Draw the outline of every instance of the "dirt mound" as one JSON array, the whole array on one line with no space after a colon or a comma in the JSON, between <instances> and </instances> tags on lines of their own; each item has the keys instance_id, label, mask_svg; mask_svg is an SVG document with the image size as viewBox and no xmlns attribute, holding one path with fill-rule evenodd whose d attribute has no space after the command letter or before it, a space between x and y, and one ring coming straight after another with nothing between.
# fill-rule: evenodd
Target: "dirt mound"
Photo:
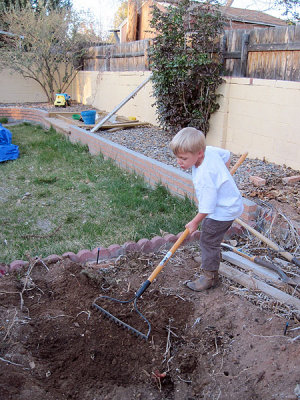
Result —
<instances>
[{"instance_id":1,"label":"dirt mound","mask_svg":"<svg viewBox=\"0 0 300 400\"><path fill-rule=\"evenodd\" d=\"M31 400L78 399L82 400L123 399L176 399L181 400L204 399L297 399L294 391L299 381L298 357L299 353L299 340L292 341L290 335L283 336L286 320L258 307L243 299L230 293L225 281L216 289L202 293L193 293L182 284L197 272L198 266L189 252L182 250L170 262L138 301L138 307L151 324L151 333L148 341L138 338L107 319L92 306L96 297L104 295L129 300L156 266L162 255L147 255L131 254L102 265L82 265L65 260L48 267L42 264L33 266L28 270L4 276L0 281L1 345L0 376L0 391L2 399ZM132 302L125 305L99 298L96 302L139 330L147 332L147 325L134 310Z\"/></svg>"}]
</instances>

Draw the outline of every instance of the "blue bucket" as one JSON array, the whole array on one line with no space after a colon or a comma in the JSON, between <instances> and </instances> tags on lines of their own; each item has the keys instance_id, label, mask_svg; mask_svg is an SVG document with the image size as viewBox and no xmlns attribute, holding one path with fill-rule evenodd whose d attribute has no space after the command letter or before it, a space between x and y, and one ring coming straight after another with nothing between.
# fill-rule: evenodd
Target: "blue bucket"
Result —
<instances>
[{"instance_id":1,"label":"blue bucket","mask_svg":"<svg viewBox=\"0 0 300 400\"><path fill-rule=\"evenodd\" d=\"M83 120L86 125L91 125L95 124L96 115L96 111L94 110L89 110L85 111L82 111L81 114Z\"/></svg>"}]
</instances>

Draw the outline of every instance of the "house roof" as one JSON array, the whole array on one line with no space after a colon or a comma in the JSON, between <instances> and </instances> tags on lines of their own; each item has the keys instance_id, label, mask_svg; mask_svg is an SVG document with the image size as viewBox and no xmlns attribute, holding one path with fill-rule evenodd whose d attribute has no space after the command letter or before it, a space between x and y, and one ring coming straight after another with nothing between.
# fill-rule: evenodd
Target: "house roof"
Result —
<instances>
[{"instance_id":1,"label":"house roof","mask_svg":"<svg viewBox=\"0 0 300 400\"><path fill-rule=\"evenodd\" d=\"M254 10L245 9L230 7L220 7L222 14L232 20L243 22L253 23L274 26L279 26L277 25L285 26L287 25L286 21L263 12Z\"/></svg>"},{"instance_id":2,"label":"house roof","mask_svg":"<svg viewBox=\"0 0 300 400\"><path fill-rule=\"evenodd\" d=\"M222 6L221 5L220 10L224 16L228 18L229 20L243 22L248 23L265 25L272 26L285 26L288 24L284 20L270 15L264 12L260 11L239 8ZM156 2L164 6L178 4L178 0L156 0ZM194 7L198 7L196 6L200 3L194 2Z\"/></svg>"}]
</instances>

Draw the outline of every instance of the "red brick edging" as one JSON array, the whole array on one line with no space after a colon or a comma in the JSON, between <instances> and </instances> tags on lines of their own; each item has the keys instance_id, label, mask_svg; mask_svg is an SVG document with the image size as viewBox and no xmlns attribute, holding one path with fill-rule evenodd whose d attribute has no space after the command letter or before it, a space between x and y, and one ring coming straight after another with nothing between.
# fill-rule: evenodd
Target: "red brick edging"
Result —
<instances>
[{"instance_id":1,"label":"red brick edging","mask_svg":"<svg viewBox=\"0 0 300 400\"><path fill-rule=\"evenodd\" d=\"M97 247L92 250L85 249L81 250L76 254L72 252L67 252L60 256L55 254L50 255L42 259L37 259L35 263L40 264L44 263L48 265L55 263L67 258L74 262L83 263L90 261L102 261L110 260L129 253L136 252L147 254L154 253L164 249L170 249L180 236L182 232L176 235L172 234L168 234L163 237L156 236L151 239L141 239L137 242L130 241L125 243L122 245L115 244L111 245L107 248L101 247ZM15 260L8 265L0 269L0 275L18 270L29 265L29 261L19 260ZM196 231L187 237L183 243L183 245L191 244L199 240L201 232L200 231ZM242 228L235 223L228 234L229 235L236 234L238 229L242 233ZM98 250L99 252L99 258L98 255Z\"/></svg>"}]
</instances>

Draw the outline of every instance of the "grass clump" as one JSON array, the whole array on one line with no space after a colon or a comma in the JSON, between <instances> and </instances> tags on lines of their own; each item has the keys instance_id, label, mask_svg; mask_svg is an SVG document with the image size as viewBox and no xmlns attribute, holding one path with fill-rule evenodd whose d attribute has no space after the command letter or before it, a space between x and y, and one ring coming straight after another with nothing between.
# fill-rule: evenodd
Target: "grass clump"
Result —
<instances>
[{"instance_id":1,"label":"grass clump","mask_svg":"<svg viewBox=\"0 0 300 400\"><path fill-rule=\"evenodd\" d=\"M73 144L52 129L45 131L42 127L26 124L9 127L13 135L13 143L19 146L20 156L17 160L0 163L0 177L1 181L0 194L0 262L8 263L16 259L24 259L26 254L45 257L50 254L62 254L67 251L77 252L83 248L92 249L99 246L107 247L112 244L122 244L129 240L136 241L142 238L151 238L164 232L177 233L184 230L184 226L196 210L194 204L188 199L182 199L171 195L165 187L159 185L155 189L151 189L142 178L119 169L113 162L104 160L102 156L90 156L87 147L77 144Z\"/></svg>"}]
</instances>

